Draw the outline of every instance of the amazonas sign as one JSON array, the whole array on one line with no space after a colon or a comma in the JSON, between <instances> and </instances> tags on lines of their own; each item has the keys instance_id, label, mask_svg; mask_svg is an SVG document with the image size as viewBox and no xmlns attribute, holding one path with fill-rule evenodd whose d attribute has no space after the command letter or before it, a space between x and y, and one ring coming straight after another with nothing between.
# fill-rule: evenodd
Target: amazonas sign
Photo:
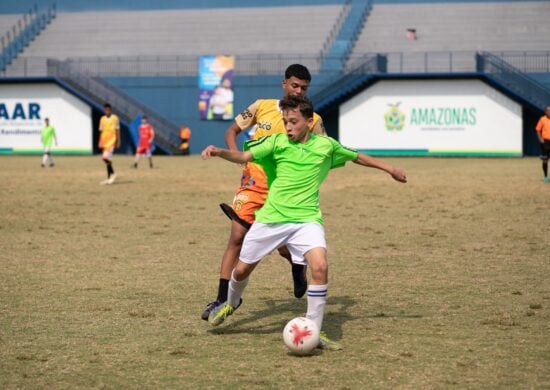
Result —
<instances>
[{"instance_id":1,"label":"amazonas sign","mask_svg":"<svg viewBox=\"0 0 550 390\"><path fill-rule=\"evenodd\" d=\"M474 155L483 156L492 155L517 156L522 154L522 127L521 106L479 80L444 80L416 81L382 81L343 104L340 109L340 139L343 144L372 154L385 155Z\"/></svg>"}]
</instances>

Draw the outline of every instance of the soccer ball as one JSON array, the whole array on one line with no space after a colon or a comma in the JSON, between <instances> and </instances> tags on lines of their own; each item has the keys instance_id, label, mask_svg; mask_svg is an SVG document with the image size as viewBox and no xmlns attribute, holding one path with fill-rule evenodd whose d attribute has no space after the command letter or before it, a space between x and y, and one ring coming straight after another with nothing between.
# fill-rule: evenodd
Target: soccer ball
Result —
<instances>
[{"instance_id":1,"label":"soccer ball","mask_svg":"<svg viewBox=\"0 0 550 390\"><path fill-rule=\"evenodd\" d=\"M303 317L296 317L287 323L283 331L283 339L285 344L294 355L306 355L311 353L319 344L320 336L320 332L316 324L310 319Z\"/></svg>"}]
</instances>

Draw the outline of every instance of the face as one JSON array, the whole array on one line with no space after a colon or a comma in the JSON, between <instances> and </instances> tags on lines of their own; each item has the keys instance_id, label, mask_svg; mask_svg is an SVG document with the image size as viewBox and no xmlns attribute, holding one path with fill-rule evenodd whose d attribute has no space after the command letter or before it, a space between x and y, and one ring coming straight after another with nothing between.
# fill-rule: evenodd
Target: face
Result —
<instances>
[{"instance_id":1,"label":"face","mask_svg":"<svg viewBox=\"0 0 550 390\"><path fill-rule=\"evenodd\" d=\"M305 96L307 92L309 85L309 81L299 79L293 76L288 79L283 80L282 85L284 92L284 96Z\"/></svg>"},{"instance_id":2,"label":"face","mask_svg":"<svg viewBox=\"0 0 550 390\"><path fill-rule=\"evenodd\" d=\"M545 110L545 112L546 116L550 118L550 106L547 106Z\"/></svg>"},{"instance_id":3,"label":"face","mask_svg":"<svg viewBox=\"0 0 550 390\"><path fill-rule=\"evenodd\" d=\"M49 124L49 119L45 119L45 125L48 126Z\"/></svg>"},{"instance_id":4,"label":"face","mask_svg":"<svg viewBox=\"0 0 550 390\"><path fill-rule=\"evenodd\" d=\"M298 108L283 111L283 119L287 133L288 137L291 141L305 143L309 138L309 128L313 122L313 118L306 119L301 113Z\"/></svg>"},{"instance_id":5,"label":"face","mask_svg":"<svg viewBox=\"0 0 550 390\"><path fill-rule=\"evenodd\" d=\"M146 117L142 117L142 122L143 124L147 124L148 123L148 119Z\"/></svg>"},{"instance_id":6,"label":"face","mask_svg":"<svg viewBox=\"0 0 550 390\"><path fill-rule=\"evenodd\" d=\"M109 107L104 107L104 113L107 117L111 115L112 113L112 109Z\"/></svg>"}]
</instances>

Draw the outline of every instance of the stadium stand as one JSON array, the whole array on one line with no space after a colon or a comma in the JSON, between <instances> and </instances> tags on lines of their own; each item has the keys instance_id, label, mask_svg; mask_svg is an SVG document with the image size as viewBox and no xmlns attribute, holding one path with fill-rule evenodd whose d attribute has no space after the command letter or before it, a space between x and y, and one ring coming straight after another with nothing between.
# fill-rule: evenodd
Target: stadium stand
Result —
<instances>
[{"instance_id":1,"label":"stadium stand","mask_svg":"<svg viewBox=\"0 0 550 390\"><path fill-rule=\"evenodd\" d=\"M16 24L18 19L19 19L19 15L9 14L3 14L5 15L0 14L0 34L5 34L9 29L10 31L15 24Z\"/></svg>"},{"instance_id":2,"label":"stadium stand","mask_svg":"<svg viewBox=\"0 0 550 390\"><path fill-rule=\"evenodd\" d=\"M291 13L285 7L265 7L202 9L159 10L58 13L55 20L18 58L6 71L6 76L17 74L24 67L29 68L27 58L43 58L32 62L32 75L45 74L45 58L63 59L96 56L102 57L171 56L197 56L202 54L227 53L234 55L284 53L288 55L298 54L318 57L325 41L342 8L342 4L313 6L294 6ZM262 39L257 39L258 25L261 25Z\"/></svg>"},{"instance_id":3,"label":"stadium stand","mask_svg":"<svg viewBox=\"0 0 550 390\"><path fill-rule=\"evenodd\" d=\"M157 7L146 1L121 0L119 10L107 2L91 3L83 1L65 2L50 23L0 75L10 77L54 76L99 104L100 96L122 103L119 99L136 100L129 103L128 120L137 111L144 111L148 107L174 124L184 122L191 126L209 129L196 137L194 142L207 143L206 133L215 137L222 131L223 123L204 123L195 119L197 60L201 54L230 54L236 56L235 107L243 107L259 94L278 96L281 71L290 63L299 62L309 67L315 77L309 92L318 108L323 109L360 89L380 75L384 77L399 73L430 75L441 74L475 77L481 75L519 96L537 110L548 99L550 80L549 73L550 1L339 0L289 0L254 2L250 0L195 2L182 0L171 10L163 3ZM416 29L416 39L407 38L407 29ZM165 133L167 144L171 144L169 130ZM96 85L99 94L91 91L90 85ZM15 15L3 15L7 20Z\"/></svg>"},{"instance_id":4,"label":"stadium stand","mask_svg":"<svg viewBox=\"0 0 550 390\"><path fill-rule=\"evenodd\" d=\"M364 28L358 38L352 54L356 55L369 52L418 52L441 51L467 51L548 50L550 33L550 2L531 1L519 2L487 2L391 4L374 4ZM416 29L417 40L407 39L407 28Z\"/></svg>"}]
</instances>

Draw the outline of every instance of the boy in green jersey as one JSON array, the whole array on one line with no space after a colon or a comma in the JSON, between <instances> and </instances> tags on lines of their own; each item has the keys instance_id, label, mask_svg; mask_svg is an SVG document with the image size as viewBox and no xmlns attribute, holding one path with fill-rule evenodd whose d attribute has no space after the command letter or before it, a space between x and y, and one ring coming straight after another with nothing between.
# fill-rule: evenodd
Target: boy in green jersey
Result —
<instances>
[{"instance_id":1,"label":"boy in green jersey","mask_svg":"<svg viewBox=\"0 0 550 390\"><path fill-rule=\"evenodd\" d=\"M309 130L313 117L312 103L305 97L291 96L283 99L280 103L287 134L277 134L249 142L243 152L209 146L201 153L204 159L217 156L232 162L241 163L252 161L262 164L268 176L269 193L265 204L256 214L256 220L245 237L238 264L232 272L227 302L210 312L209 322L216 327L237 309L251 273L262 258L278 247L286 245L290 251L294 262L308 265L311 271L311 279L307 292L307 318L311 318L321 330L328 287L328 267L326 255L326 245L319 203L319 189L330 169L342 166L349 160L364 166L380 169L390 174L395 180L406 183L406 176L404 171L345 147L332 138L313 134ZM339 344L329 339L322 331L319 349L340 349Z\"/></svg>"},{"instance_id":2,"label":"boy in green jersey","mask_svg":"<svg viewBox=\"0 0 550 390\"><path fill-rule=\"evenodd\" d=\"M51 155L51 150L53 141L55 141L56 147L58 143L57 141L55 129L54 127L50 125L49 118L45 118L45 126L42 130L41 135L41 139L43 146L44 152L41 165L44 168L49 162L49 166L51 167L55 166L53 158Z\"/></svg>"}]
</instances>

